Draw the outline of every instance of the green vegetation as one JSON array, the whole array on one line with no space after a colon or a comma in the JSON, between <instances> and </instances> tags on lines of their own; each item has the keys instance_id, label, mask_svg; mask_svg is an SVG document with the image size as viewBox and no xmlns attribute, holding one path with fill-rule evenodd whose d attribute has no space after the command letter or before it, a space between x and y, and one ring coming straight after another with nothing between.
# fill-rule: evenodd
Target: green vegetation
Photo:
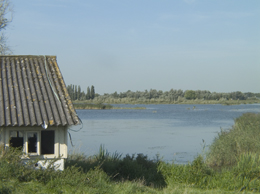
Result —
<instances>
[{"instance_id":1,"label":"green vegetation","mask_svg":"<svg viewBox=\"0 0 260 194\"><path fill-rule=\"evenodd\" d=\"M12 21L13 17L13 11L12 7L13 7L11 2L9 1L11 0L1 0L0 3L0 25L1 23L0 28L1 33L0 38L0 54L3 55L7 55L12 53L11 49L10 48L7 44L7 36L3 32L4 30L8 28L8 27Z\"/></svg>"},{"instance_id":2,"label":"green vegetation","mask_svg":"<svg viewBox=\"0 0 260 194\"><path fill-rule=\"evenodd\" d=\"M188 91L185 91L184 97L188 100L192 100L196 99L196 95L195 91L191 90L186 90Z\"/></svg>"},{"instance_id":3,"label":"green vegetation","mask_svg":"<svg viewBox=\"0 0 260 194\"><path fill-rule=\"evenodd\" d=\"M134 181L141 180L143 185L156 187L157 188L161 188L166 186L164 179L161 173L157 171L157 167L160 161L158 157L156 160L151 160L142 154L137 154L137 156L133 155L127 155L122 159L122 155L117 153L111 154L101 145L100 147L99 154L94 156L88 157L82 154L74 154L69 157L66 164L66 167L76 166L81 168L84 172L88 172L88 171L97 167L101 168L113 181L119 182L123 180Z\"/></svg>"},{"instance_id":4,"label":"green vegetation","mask_svg":"<svg viewBox=\"0 0 260 194\"><path fill-rule=\"evenodd\" d=\"M87 100L84 102L89 103L99 103L118 104L216 104L229 105L248 104L253 104L260 103L260 99L255 99L257 98L252 99L242 100L222 100L224 99L218 100L206 100L200 99L188 100L184 98L178 98L178 100L176 101L168 101L160 99L141 99L125 98L121 99L105 98L99 97L92 100Z\"/></svg>"},{"instance_id":5,"label":"green vegetation","mask_svg":"<svg viewBox=\"0 0 260 194\"><path fill-rule=\"evenodd\" d=\"M183 184L199 188L210 189L218 189L234 191L243 191L241 190L249 191L260 192L260 133L259 135L260 127L260 114L246 113L235 120L235 125L230 129L226 131L222 131L214 141L210 147L205 159L201 156L199 156L190 164L184 165L160 163L159 170L164 175L167 186L179 184Z\"/></svg>"},{"instance_id":6,"label":"green vegetation","mask_svg":"<svg viewBox=\"0 0 260 194\"><path fill-rule=\"evenodd\" d=\"M200 155L196 157L192 163L185 165L165 163L159 159L151 160L142 154L122 157L122 155L117 153L111 154L101 146L98 155L88 157L82 154L71 154L67 160L64 171L55 171L50 165L46 170L42 169L34 170L32 167L34 163L22 164L20 160L21 151L14 149L10 149L6 151L1 150L0 165L0 193L109 193L162 193L233 193L260 193L260 133L260 114L246 113L235 120L235 125L230 129L222 132L216 137L205 158Z\"/></svg>"},{"instance_id":7,"label":"green vegetation","mask_svg":"<svg viewBox=\"0 0 260 194\"><path fill-rule=\"evenodd\" d=\"M83 101L74 101L73 104L75 109L147 109L144 107L118 107L110 105L111 104L94 103Z\"/></svg>"},{"instance_id":8,"label":"green vegetation","mask_svg":"<svg viewBox=\"0 0 260 194\"><path fill-rule=\"evenodd\" d=\"M88 86L87 93L81 91L81 87L76 85L69 85L67 88L70 96L73 101L77 100L81 101L85 101L88 103L92 103L99 104L97 103L118 104L217 104L230 105L239 104L260 103L260 93L250 93L252 92L243 93L239 91L228 93L220 93L198 90L185 90L187 91L180 90L176 90L172 89L164 92L160 90L158 91L154 89L146 90L142 92L138 91L134 92L129 90L126 92L118 93L116 92L109 94L106 93L102 95L95 93L94 86L91 86L91 90Z\"/></svg>"},{"instance_id":9,"label":"green vegetation","mask_svg":"<svg viewBox=\"0 0 260 194\"><path fill-rule=\"evenodd\" d=\"M114 107L109 104L96 103L98 104L91 103L81 102L75 102L74 100L73 104L75 109L111 109Z\"/></svg>"},{"instance_id":10,"label":"green vegetation","mask_svg":"<svg viewBox=\"0 0 260 194\"><path fill-rule=\"evenodd\" d=\"M191 164L185 165L169 164L161 163L160 170L164 176L168 187L173 187L179 184L184 184L188 186L203 189L218 189L222 190L221 193L225 191L234 191L238 192L243 190L247 191L260 192L260 159L259 155L251 153L242 154L237 158L236 163L228 168L222 167L218 169L210 168L204 161L202 156L198 156Z\"/></svg>"},{"instance_id":11,"label":"green vegetation","mask_svg":"<svg viewBox=\"0 0 260 194\"><path fill-rule=\"evenodd\" d=\"M77 85L73 85L71 84L67 86L68 93L69 93L71 100L91 100L95 98L95 96L99 96L95 94L95 89L93 85L91 86L91 90L88 86L87 88L87 92L81 91L81 86Z\"/></svg>"},{"instance_id":12,"label":"green vegetation","mask_svg":"<svg viewBox=\"0 0 260 194\"><path fill-rule=\"evenodd\" d=\"M245 93L239 92L223 93L219 93L206 91L196 90L198 91L188 90L185 91L181 90L176 90L172 89L164 92L160 90L151 89L150 91L145 90L144 92L138 91L134 92L129 90L125 92L118 94L117 92L110 94L99 95L91 101L94 102L106 103L115 104L171 104L221 104L230 105L234 104L255 103L260 103L260 93L249 93L251 92Z\"/></svg>"},{"instance_id":13,"label":"green vegetation","mask_svg":"<svg viewBox=\"0 0 260 194\"><path fill-rule=\"evenodd\" d=\"M235 118L235 123L232 128L226 131L222 130L215 139L213 143L210 147L210 151L207 158L207 164L211 166L231 166L235 164L237 159L243 154L246 154L250 152L257 154L257 156L260 156L260 114L246 113L244 115L236 119Z\"/></svg>"}]
</instances>

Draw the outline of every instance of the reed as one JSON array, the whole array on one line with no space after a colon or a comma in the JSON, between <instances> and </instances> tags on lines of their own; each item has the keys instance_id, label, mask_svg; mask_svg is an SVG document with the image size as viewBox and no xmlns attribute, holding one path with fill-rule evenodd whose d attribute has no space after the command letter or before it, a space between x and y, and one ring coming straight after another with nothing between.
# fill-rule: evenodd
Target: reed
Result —
<instances>
[{"instance_id":1,"label":"reed","mask_svg":"<svg viewBox=\"0 0 260 194\"><path fill-rule=\"evenodd\" d=\"M167 188L172 188L180 185L184 185L187 187L202 189L207 190L212 190L216 189L223 190L219 193L223 193L223 191L228 191L238 192L243 191L250 192L260 192L260 158L255 154L250 153L246 154L242 154L238 159L236 164L228 168L224 167L220 169L215 169L208 166L205 162L201 156L199 156L190 164L184 165L170 164L160 163L159 169L162 173L164 177L167 184Z\"/></svg>"},{"instance_id":2,"label":"reed","mask_svg":"<svg viewBox=\"0 0 260 194\"><path fill-rule=\"evenodd\" d=\"M66 167L75 166L80 167L84 172L88 172L89 170L99 166L112 180L116 181L120 181L124 180L133 181L142 180L145 185L152 185L160 188L166 186L164 179L161 173L162 172L158 172L157 167L159 163L159 159L151 160L146 156L142 154L137 154L137 156L133 155L132 156L128 155L124 157L120 154L116 152L111 154L105 149L103 145L101 145L98 154L90 157L79 155L76 158L74 155L70 155L66 163Z\"/></svg>"},{"instance_id":3,"label":"reed","mask_svg":"<svg viewBox=\"0 0 260 194\"><path fill-rule=\"evenodd\" d=\"M259 133L260 129L260 114L249 113L245 113L240 117L235 120L234 126L230 129L226 130L222 130L214 140L210 147L209 146L209 151L207 155L207 164L213 167L232 166L237 162L237 158L242 154L250 153L254 153L260 155L260 137Z\"/></svg>"}]
</instances>

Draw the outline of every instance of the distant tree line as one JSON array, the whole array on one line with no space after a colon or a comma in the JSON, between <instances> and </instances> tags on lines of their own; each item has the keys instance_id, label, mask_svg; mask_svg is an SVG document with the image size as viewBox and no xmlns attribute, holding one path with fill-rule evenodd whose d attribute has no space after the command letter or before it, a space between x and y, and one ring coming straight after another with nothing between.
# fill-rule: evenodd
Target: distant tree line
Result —
<instances>
[{"instance_id":1,"label":"distant tree line","mask_svg":"<svg viewBox=\"0 0 260 194\"><path fill-rule=\"evenodd\" d=\"M111 101L113 99L117 101L119 100L117 99L132 99L136 101L151 101L156 100L157 102L161 101L162 102L175 102L185 100L197 100L195 99L202 100L245 100L251 98L260 98L260 93L250 93L252 92L243 93L239 91L227 93L222 93L212 92L204 90L188 90L184 91L180 89L178 90L172 89L168 91L163 92L162 90L150 89L151 90L139 91L134 92L130 90L126 91L128 92L123 92L119 93L115 92L110 94L106 93L104 95L100 95L96 100L99 100L105 102Z\"/></svg>"},{"instance_id":2,"label":"distant tree line","mask_svg":"<svg viewBox=\"0 0 260 194\"><path fill-rule=\"evenodd\" d=\"M225 100L239 100L256 99L260 99L260 93L250 93L252 92L243 93L239 91L227 93L222 93L212 92L205 90L188 90L184 91L180 89L179 90L173 89L164 92L161 90L152 89L143 91L136 91L136 92L129 90L125 92L121 92L119 93L115 92L110 94L106 93L102 95L95 93L95 89L93 85L91 87L87 87L87 92L82 91L80 85L67 85L68 92L72 100L94 100L94 102L116 103L132 101L141 102L154 102L152 101L161 102L170 102L168 103L180 102L186 100L218 100L216 101Z\"/></svg>"},{"instance_id":3,"label":"distant tree line","mask_svg":"<svg viewBox=\"0 0 260 194\"><path fill-rule=\"evenodd\" d=\"M88 87L87 88L86 94L82 89L81 91L81 86L79 85L73 85L71 84L67 86L67 89L69 94L71 98L71 100L89 100L94 99L96 95L95 93L95 89L93 85L90 87L92 88Z\"/></svg>"}]
</instances>

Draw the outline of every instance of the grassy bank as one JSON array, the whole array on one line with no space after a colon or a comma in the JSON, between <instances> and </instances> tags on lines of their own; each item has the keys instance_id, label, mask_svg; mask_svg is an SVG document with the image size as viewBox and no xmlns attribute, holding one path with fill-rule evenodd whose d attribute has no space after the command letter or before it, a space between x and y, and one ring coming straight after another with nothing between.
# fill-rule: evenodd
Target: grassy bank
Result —
<instances>
[{"instance_id":1,"label":"grassy bank","mask_svg":"<svg viewBox=\"0 0 260 194\"><path fill-rule=\"evenodd\" d=\"M77 109L147 109L144 107L121 107L113 106L109 104L97 103L88 102L84 101L76 101L78 102L73 102L73 104L76 110Z\"/></svg>"},{"instance_id":2,"label":"grassy bank","mask_svg":"<svg viewBox=\"0 0 260 194\"><path fill-rule=\"evenodd\" d=\"M201 156L196 157L192 163L185 165L161 162L159 158L152 160L141 154L123 157L117 153L110 154L103 146L100 147L99 154L92 156L87 156L78 153L70 155L66 162L64 171L55 171L50 167L44 170L34 170L30 164L22 165L20 161L21 153L17 150L2 151L2 156L0 159L0 193L112 193L173 193L260 193L260 125L260 114L246 113L235 120L235 125L230 129L226 131L222 131L215 139L205 157Z\"/></svg>"},{"instance_id":3,"label":"grassy bank","mask_svg":"<svg viewBox=\"0 0 260 194\"><path fill-rule=\"evenodd\" d=\"M175 101L169 101L161 99L152 99L146 100L148 99L141 100L139 99L137 100L133 98L124 98L122 99L109 99L99 100L95 99L91 100L78 101L78 100L73 102L75 109L147 109L144 107L120 107L110 105L112 104L215 104L230 105L249 104L253 104L260 103L260 99L256 99L238 100L204 100L198 99L192 100L188 100L184 98L180 98L179 100Z\"/></svg>"},{"instance_id":4,"label":"grassy bank","mask_svg":"<svg viewBox=\"0 0 260 194\"><path fill-rule=\"evenodd\" d=\"M97 98L97 99L81 101L77 101L78 103L95 104L218 104L229 105L248 104L255 104L260 103L260 99L254 98L255 99L239 100L228 100L224 99L216 100L206 100L200 99L188 100L184 98L179 98L178 100L174 101L172 101L164 99L141 99L129 98L125 97L127 98L118 98L120 99L108 98L103 99Z\"/></svg>"},{"instance_id":5,"label":"grassy bank","mask_svg":"<svg viewBox=\"0 0 260 194\"><path fill-rule=\"evenodd\" d=\"M92 103L84 102L76 101L78 102L73 102L74 108L77 109L112 109L113 107L112 105L108 104L96 103Z\"/></svg>"}]
</instances>

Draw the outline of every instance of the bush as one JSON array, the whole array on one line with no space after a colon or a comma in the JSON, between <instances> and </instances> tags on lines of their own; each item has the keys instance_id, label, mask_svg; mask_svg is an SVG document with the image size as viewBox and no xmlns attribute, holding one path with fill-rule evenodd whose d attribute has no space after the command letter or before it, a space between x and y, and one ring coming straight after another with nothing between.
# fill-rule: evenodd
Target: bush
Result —
<instances>
[{"instance_id":1,"label":"bush","mask_svg":"<svg viewBox=\"0 0 260 194\"><path fill-rule=\"evenodd\" d=\"M161 173L162 172L158 172L157 167L160 161L149 160L144 154L138 154L135 158L135 154L131 156L127 155L122 159L121 154L115 153L111 155L107 152L101 144L99 152L96 156L88 157L81 155L77 154L69 156L68 160L66 162L66 167L73 166L81 167L83 171L87 173L89 171L94 168L98 166L109 176L111 180L118 181L126 180L131 181L138 181L140 180L147 185L152 185L156 187L162 187L167 186Z\"/></svg>"},{"instance_id":2,"label":"bush","mask_svg":"<svg viewBox=\"0 0 260 194\"><path fill-rule=\"evenodd\" d=\"M244 154L250 152L255 154L260 155L260 137L259 133L260 129L260 114L248 113L244 113L240 118L235 119L235 123L233 127L226 131L222 130L215 139L212 144L209 148L209 151L207 155L207 164L213 167L231 166L236 164L237 158L239 158L241 154Z\"/></svg>"},{"instance_id":3,"label":"bush","mask_svg":"<svg viewBox=\"0 0 260 194\"><path fill-rule=\"evenodd\" d=\"M214 171L207 166L204 161L202 156L200 154L191 164L183 165L176 164L172 163L173 164L160 163L160 164L159 168L163 175L168 186L170 185L174 185L178 183L190 185L195 185L201 188L205 188L209 186L208 185L209 181L214 174Z\"/></svg>"}]
</instances>

